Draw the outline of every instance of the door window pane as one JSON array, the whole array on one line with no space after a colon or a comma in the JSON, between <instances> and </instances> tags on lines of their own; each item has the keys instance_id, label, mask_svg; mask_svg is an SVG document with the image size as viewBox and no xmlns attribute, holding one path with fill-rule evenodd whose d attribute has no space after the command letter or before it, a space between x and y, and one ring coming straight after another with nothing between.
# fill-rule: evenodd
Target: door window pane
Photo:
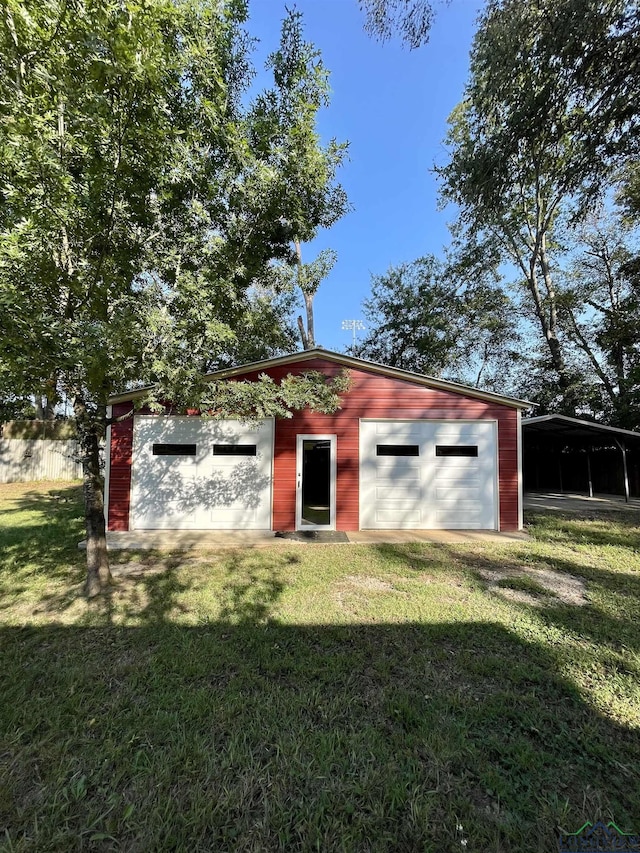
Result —
<instances>
[{"instance_id":1,"label":"door window pane","mask_svg":"<svg viewBox=\"0 0 640 853\"><path fill-rule=\"evenodd\" d=\"M327 440L304 439L303 443L302 474L302 525L329 525L331 521L330 492L331 478L331 442Z\"/></svg>"}]
</instances>

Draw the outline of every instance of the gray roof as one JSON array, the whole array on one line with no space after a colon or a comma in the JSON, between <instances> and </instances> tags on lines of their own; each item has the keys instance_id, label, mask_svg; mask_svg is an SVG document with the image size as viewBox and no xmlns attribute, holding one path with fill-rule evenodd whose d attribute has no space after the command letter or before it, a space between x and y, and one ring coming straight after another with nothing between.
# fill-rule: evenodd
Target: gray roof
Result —
<instances>
[{"instance_id":1,"label":"gray roof","mask_svg":"<svg viewBox=\"0 0 640 853\"><path fill-rule=\"evenodd\" d=\"M594 444L613 444L617 441L629 445L640 444L640 432L628 430L562 415L545 415L522 419L522 424L524 435L544 435L590 442Z\"/></svg>"}]
</instances>

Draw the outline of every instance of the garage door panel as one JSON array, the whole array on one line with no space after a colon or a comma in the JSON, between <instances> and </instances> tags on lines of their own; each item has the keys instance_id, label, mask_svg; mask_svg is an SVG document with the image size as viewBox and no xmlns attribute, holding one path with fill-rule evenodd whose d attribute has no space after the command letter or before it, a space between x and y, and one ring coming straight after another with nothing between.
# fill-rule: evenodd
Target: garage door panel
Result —
<instances>
[{"instance_id":1,"label":"garage door panel","mask_svg":"<svg viewBox=\"0 0 640 853\"><path fill-rule=\"evenodd\" d=\"M412 503L409 507L405 508L396 507L382 508L376 509L375 518L381 527L420 527L421 517L421 511Z\"/></svg>"},{"instance_id":2,"label":"garage door panel","mask_svg":"<svg viewBox=\"0 0 640 853\"><path fill-rule=\"evenodd\" d=\"M388 500L420 500L422 493L420 483L416 483L413 489L408 488L406 484L398 485L382 485L377 487L375 491L375 497L377 502Z\"/></svg>"},{"instance_id":3,"label":"garage door panel","mask_svg":"<svg viewBox=\"0 0 640 853\"><path fill-rule=\"evenodd\" d=\"M381 457L376 457L374 463L376 470L383 472L389 471L401 473L404 471L420 471L421 467L420 458L411 456L385 456Z\"/></svg>"},{"instance_id":4,"label":"garage door panel","mask_svg":"<svg viewBox=\"0 0 640 853\"><path fill-rule=\"evenodd\" d=\"M432 477L435 482L457 482L463 484L472 484L484 481L484 472L476 468L471 469L462 467L457 467L453 466L446 469L439 468L434 466L432 469Z\"/></svg>"},{"instance_id":5,"label":"garage door panel","mask_svg":"<svg viewBox=\"0 0 640 853\"><path fill-rule=\"evenodd\" d=\"M248 528L271 529L271 484L273 424L270 420L248 425L235 421L220 421L192 418L153 417L141 416L134 421L134 444L132 486L132 528L137 529L197 529ZM180 452L180 445L186 446L194 455L157 455L159 449L162 454ZM216 455L213 449L222 445L224 455ZM248 446L252 455L246 455Z\"/></svg>"},{"instance_id":6,"label":"garage door panel","mask_svg":"<svg viewBox=\"0 0 640 853\"><path fill-rule=\"evenodd\" d=\"M442 524L465 524L465 526L472 526L480 525L482 518L482 513L481 509L458 508L459 509L452 508L448 509L439 507L436 511L436 519Z\"/></svg>"},{"instance_id":7,"label":"garage door panel","mask_svg":"<svg viewBox=\"0 0 640 853\"><path fill-rule=\"evenodd\" d=\"M497 516L496 482L497 478L496 426L494 421L464 423L417 421L413 422L361 421L361 526L365 528L385 527L412 528L495 528ZM411 455L378 455L381 445L385 446L385 454L403 454L402 445L412 444Z\"/></svg>"},{"instance_id":8,"label":"garage door panel","mask_svg":"<svg viewBox=\"0 0 640 853\"><path fill-rule=\"evenodd\" d=\"M259 515L257 510L245 507L231 507L227 508L219 508L209 516L209 529L242 529L253 528L257 526Z\"/></svg>"},{"instance_id":9,"label":"garage door panel","mask_svg":"<svg viewBox=\"0 0 640 853\"><path fill-rule=\"evenodd\" d=\"M369 422L371 425L376 436L380 436L386 438L390 433L389 426L394 427L391 433L394 437L415 437L419 439L422 433L420 422L396 422L394 423L381 421L379 422Z\"/></svg>"},{"instance_id":10,"label":"garage door panel","mask_svg":"<svg viewBox=\"0 0 640 853\"><path fill-rule=\"evenodd\" d=\"M390 468L386 469L376 469L375 482L387 485L391 482L404 483L420 483L422 479L422 472L420 468L408 469L395 469Z\"/></svg>"},{"instance_id":11,"label":"garage door panel","mask_svg":"<svg viewBox=\"0 0 640 853\"><path fill-rule=\"evenodd\" d=\"M456 501L480 500L482 496L482 490L479 484L474 487L445 486L439 485L436 488L436 498L438 503L451 500Z\"/></svg>"}]
</instances>

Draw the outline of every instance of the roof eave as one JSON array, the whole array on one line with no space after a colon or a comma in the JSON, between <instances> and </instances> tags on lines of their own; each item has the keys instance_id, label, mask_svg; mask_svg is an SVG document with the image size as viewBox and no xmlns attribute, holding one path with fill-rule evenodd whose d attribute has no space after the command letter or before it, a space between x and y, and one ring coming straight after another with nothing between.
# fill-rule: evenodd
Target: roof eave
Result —
<instances>
[{"instance_id":1,"label":"roof eave","mask_svg":"<svg viewBox=\"0 0 640 853\"><path fill-rule=\"evenodd\" d=\"M554 421L567 424L600 434L611 433L640 440L640 433L594 422L579 419L564 415L552 415L544 415L523 419L522 426L553 422Z\"/></svg>"}]
</instances>

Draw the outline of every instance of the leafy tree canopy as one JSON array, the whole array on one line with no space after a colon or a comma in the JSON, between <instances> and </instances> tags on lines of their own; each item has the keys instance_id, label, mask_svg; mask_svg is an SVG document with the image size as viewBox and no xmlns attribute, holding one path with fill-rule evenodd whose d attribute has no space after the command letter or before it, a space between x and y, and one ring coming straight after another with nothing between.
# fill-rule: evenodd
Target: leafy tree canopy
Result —
<instances>
[{"instance_id":1,"label":"leafy tree canopy","mask_svg":"<svg viewBox=\"0 0 640 853\"><path fill-rule=\"evenodd\" d=\"M563 3L511 0L491 0L482 15L472 49L470 76L463 101L450 116L449 162L436 170L441 180L442 201L456 204L457 216L454 232L461 257L477 269L514 270L513 289L523 313L533 321L546 354L540 353L548 367L545 376L555 387L550 397L561 411L575 415L583 405L591 381L585 377L565 325L563 279L558 274L566 247L567 225L583 219L612 181L618 167L635 153L637 142L637 80L639 17L637 4L614 0L567 0Z\"/></svg>"},{"instance_id":2,"label":"leafy tree canopy","mask_svg":"<svg viewBox=\"0 0 640 853\"><path fill-rule=\"evenodd\" d=\"M199 390L200 370L226 364L235 354L260 347L243 344L248 334L261 334L265 352L291 347L291 335L282 327L283 307L266 283L270 261L291 256L291 241L335 220L344 211L346 197L334 178L346 148L334 141L322 146L315 129L316 113L327 101L327 74L316 51L303 40L300 16L293 11L285 17L280 45L268 61L274 84L251 99L251 40L244 27L248 13L245 0L117 0L6 0L0 24L0 308L4 322L0 345L0 386L19 394L60 384L73 401L83 446L89 542L88 561L95 566L95 531L103 530L97 440L104 431L108 394L137 381L157 381L168 398ZM327 405L338 405L335 393Z\"/></svg>"},{"instance_id":3,"label":"leafy tree canopy","mask_svg":"<svg viewBox=\"0 0 640 853\"><path fill-rule=\"evenodd\" d=\"M417 48L427 43L434 17L434 4L429 0L359 0L359 5L365 16L365 32L383 42L397 36L411 49Z\"/></svg>"},{"instance_id":4,"label":"leafy tree canopy","mask_svg":"<svg viewBox=\"0 0 640 853\"><path fill-rule=\"evenodd\" d=\"M466 284L458 271L449 269L434 256L427 256L410 263L392 267L385 274L373 276L371 298L364 303L369 333L355 349L355 354L385 364L416 372L439 376L477 386L494 387L505 393L508 382L504 364L517 362L517 336L508 297L485 279Z\"/></svg>"}]
</instances>

